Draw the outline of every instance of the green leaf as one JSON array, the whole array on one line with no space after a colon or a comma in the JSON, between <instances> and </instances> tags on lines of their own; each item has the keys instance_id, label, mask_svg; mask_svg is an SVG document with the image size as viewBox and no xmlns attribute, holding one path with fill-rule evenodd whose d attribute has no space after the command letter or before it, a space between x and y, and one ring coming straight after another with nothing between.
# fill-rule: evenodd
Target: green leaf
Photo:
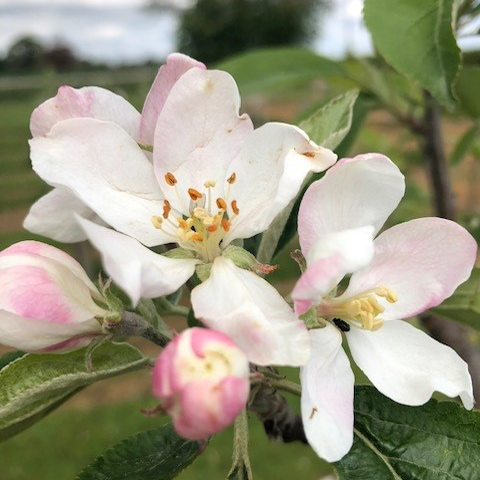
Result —
<instances>
[{"instance_id":1,"label":"green leaf","mask_svg":"<svg viewBox=\"0 0 480 480\"><path fill-rule=\"evenodd\" d=\"M470 277L466 282L459 286L452 296L447 299L441 304L430 310L439 315L468 325L480 331L480 268L475 268Z\"/></svg>"},{"instance_id":2,"label":"green leaf","mask_svg":"<svg viewBox=\"0 0 480 480\"><path fill-rule=\"evenodd\" d=\"M480 121L472 125L462 136L457 143L450 157L450 161L452 165L456 165L460 163L464 157L468 154L479 138L480 134Z\"/></svg>"},{"instance_id":3,"label":"green leaf","mask_svg":"<svg viewBox=\"0 0 480 480\"><path fill-rule=\"evenodd\" d=\"M299 127L305 131L310 137L316 143L330 149L336 148L341 142L349 131L352 122L353 108L359 94L359 90L350 90L343 94L336 97L320 108L308 118L300 123Z\"/></svg>"},{"instance_id":4,"label":"green leaf","mask_svg":"<svg viewBox=\"0 0 480 480\"><path fill-rule=\"evenodd\" d=\"M235 79L243 95L269 91L274 88L286 88L307 83L316 78L331 75L338 75L340 71L338 65L331 60L321 57L310 51L299 48L271 48L251 52L234 57L217 65L219 69L229 72Z\"/></svg>"},{"instance_id":5,"label":"green leaf","mask_svg":"<svg viewBox=\"0 0 480 480\"><path fill-rule=\"evenodd\" d=\"M233 459L231 469L226 480L252 480L253 476L248 451L249 436L248 423L248 415L246 410L243 410L241 414L236 418L234 426Z\"/></svg>"},{"instance_id":6,"label":"green leaf","mask_svg":"<svg viewBox=\"0 0 480 480\"><path fill-rule=\"evenodd\" d=\"M186 440L178 436L171 425L167 424L159 428L140 433L124 440L105 452L81 472L76 480L169 480L175 477L195 460L201 452L201 446L199 442Z\"/></svg>"},{"instance_id":7,"label":"green leaf","mask_svg":"<svg viewBox=\"0 0 480 480\"><path fill-rule=\"evenodd\" d=\"M0 370L1 370L7 365L11 362L25 355L26 355L26 353L21 351L12 351L5 354L1 357L0 358Z\"/></svg>"},{"instance_id":8,"label":"green leaf","mask_svg":"<svg viewBox=\"0 0 480 480\"><path fill-rule=\"evenodd\" d=\"M480 66L465 66L460 71L455 86L455 90L458 97L460 105L464 112L468 114L471 117L476 119L480 117L480 96L478 87L480 84Z\"/></svg>"},{"instance_id":9,"label":"green leaf","mask_svg":"<svg viewBox=\"0 0 480 480\"><path fill-rule=\"evenodd\" d=\"M365 0L364 13L366 25L372 35L376 47L389 64L405 76L417 82L435 96L440 103L450 107L455 105L455 100L452 88L460 63L460 53L452 29L455 0Z\"/></svg>"},{"instance_id":10,"label":"green leaf","mask_svg":"<svg viewBox=\"0 0 480 480\"><path fill-rule=\"evenodd\" d=\"M85 355L86 349L82 349L61 355L57 354L27 354L11 362L0 371L0 439L4 440L13 434L17 433L41 418L59 405L81 388L100 380L129 372L143 367L148 364L148 359L136 348L128 344L105 344L95 350L92 355L93 368L92 372L87 372L86 367Z\"/></svg>"},{"instance_id":11,"label":"green leaf","mask_svg":"<svg viewBox=\"0 0 480 480\"><path fill-rule=\"evenodd\" d=\"M422 407L409 407L398 404L388 399L371 387L356 387L354 407L355 415L355 436L353 448L341 461L334 464L340 480L448 480L472 480L480 478L480 412L465 411L460 405L453 402L440 402L432 400Z\"/></svg>"},{"instance_id":12,"label":"green leaf","mask_svg":"<svg viewBox=\"0 0 480 480\"><path fill-rule=\"evenodd\" d=\"M7 440L28 428L42 419L60 406L73 396L83 389L83 386L57 395L53 395L47 399L44 398L38 402L33 403L18 411L16 415L15 421L11 422L8 426L0 427L0 442Z\"/></svg>"},{"instance_id":13,"label":"green leaf","mask_svg":"<svg viewBox=\"0 0 480 480\"><path fill-rule=\"evenodd\" d=\"M322 106L308 118L300 123L300 127L305 130L316 143L331 149L336 148L345 137L350 129L352 122L353 109L358 95L358 90L350 90L343 94L336 97L326 104ZM262 263L269 263L278 249L279 242L293 212L295 212L296 198L290 202L290 203L274 220L268 229L263 234L257 254L258 261ZM293 225L290 226L289 231L294 231L296 226L296 220ZM309 181L308 177L301 190L302 193ZM285 245L288 240L284 237Z\"/></svg>"}]
</instances>

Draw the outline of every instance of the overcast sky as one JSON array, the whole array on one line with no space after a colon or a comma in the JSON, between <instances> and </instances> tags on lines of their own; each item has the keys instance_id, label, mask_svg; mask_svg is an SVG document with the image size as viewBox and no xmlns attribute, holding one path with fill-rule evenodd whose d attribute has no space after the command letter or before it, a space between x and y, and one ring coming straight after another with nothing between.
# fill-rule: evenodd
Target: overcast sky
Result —
<instances>
[{"instance_id":1,"label":"overcast sky","mask_svg":"<svg viewBox=\"0 0 480 480\"><path fill-rule=\"evenodd\" d=\"M171 11L147 11L140 8L145 4L145 0L0 0L0 54L4 54L15 39L26 34L32 34L44 41L51 43L61 40L67 43L82 57L111 63L136 62L151 59L161 60L176 47L177 16ZM349 52L358 55L365 55L372 51L371 41L368 33L362 24L362 0L335 0L334 8L323 22L322 35L313 43L313 48L321 54L338 59ZM193 0L163 0L182 5L188 4Z\"/></svg>"}]
</instances>

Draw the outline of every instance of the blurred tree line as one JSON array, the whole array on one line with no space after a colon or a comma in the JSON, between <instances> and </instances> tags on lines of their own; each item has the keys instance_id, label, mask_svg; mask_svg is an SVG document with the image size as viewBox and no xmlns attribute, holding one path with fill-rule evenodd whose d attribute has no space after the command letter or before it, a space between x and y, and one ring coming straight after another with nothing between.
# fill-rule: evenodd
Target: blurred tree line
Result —
<instances>
[{"instance_id":1,"label":"blurred tree line","mask_svg":"<svg viewBox=\"0 0 480 480\"><path fill-rule=\"evenodd\" d=\"M326 11L332 0L198 0L194 5L183 13L179 31L179 51L208 63L255 48L288 45L304 44L311 40L314 35L318 35L320 11Z\"/></svg>"},{"instance_id":2,"label":"blurred tree line","mask_svg":"<svg viewBox=\"0 0 480 480\"><path fill-rule=\"evenodd\" d=\"M74 69L76 65L80 62L68 45L62 43L58 43L48 47L44 45L35 38L31 36L25 36L18 39L9 49L4 59L0 60L0 70L18 73L48 69L52 69L56 71L66 71Z\"/></svg>"}]
</instances>

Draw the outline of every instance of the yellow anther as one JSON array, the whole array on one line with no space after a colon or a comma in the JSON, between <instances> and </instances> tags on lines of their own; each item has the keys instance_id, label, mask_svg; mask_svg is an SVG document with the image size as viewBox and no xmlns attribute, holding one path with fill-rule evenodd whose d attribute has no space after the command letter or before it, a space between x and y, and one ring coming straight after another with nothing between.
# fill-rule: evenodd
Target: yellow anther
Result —
<instances>
[{"instance_id":1,"label":"yellow anther","mask_svg":"<svg viewBox=\"0 0 480 480\"><path fill-rule=\"evenodd\" d=\"M188 191L188 193L191 199L194 201L201 199L203 196L203 194L202 194L195 189L191 188L189 188Z\"/></svg>"},{"instance_id":2,"label":"yellow anther","mask_svg":"<svg viewBox=\"0 0 480 480\"><path fill-rule=\"evenodd\" d=\"M227 218L223 218L221 224L222 222L222 227L226 233L227 232L228 232L230 228L230 223Z\"/></svg>"},{"instance_id":3,"label":"yellow anther","mask_svg":"<svg viewBox=\"0 0 480 480\"><path fill-rule=\"evenodd\" d=\"M214 187L216 186L216 182L213 180L207 180L204 184L205 188Z\"/></svg>"},{"instance_id":4,"label":"yellow anther","mask_svg":"<svg viewBox=\"0 0 480 480\"><path fill-rule=\"evenodd\" d=\"M395 303L398 299L398 297L396 293L391 289L385 286L382 286L375 289L375 294L386 299L389 303Z\"/></svg>"},{"instance_id":5,"label":"yellow anther","mask_svg":"<svg viewBox=\"0 0 480 480\"><path fill-rule=\"evenodd\" d=\"M377 330L383 325L384 320L378 317L385 309L384 305L380 304L377 297L382 297L393 304L397 299L397 294L387 287L382 286L371 290L366 291L345 300L335 299L325 302L321 314L328 318L339 318L353 325L363 329L372 331Z\"/></svg>"},{"instance_id":6,"label":"yellow anther","mask_svg":"<svg viewBox=\"0 0 480 480\"><path fill-rule=\"evenodd\" d=\"M176 178L172 173L169 172L165 174L165 180L168 185L173 186L177 183L177 179Z\"/></svg>"},{"instance_id":7,"label":"yellow anther","mask_svg":"<svg viewBox=\"0 0 480 480\"><path fill-rule=\"evenodd\" d=\"M238 215L239 211L237 204L237 202L238 201L234 200L231 202L231 206L233 211L235 215Z\"/></svg>"},{"instance_id":8,"label":"yellow anther","mask_svg":"<svg viewBox=\"0 0 480 480\"><path fill-rule=\"evenodd\" d=\"M227 205L224 199L222 198L217 198L216 203L217 207L220 209L226 210L227 209Z\"/></svg>"},{"instance_id":9,"label":"yellow anther","mask_svg":"<svg viewBox=\"0 0 480 480\"><path fill-rule=\"evenodd\" d=\"M164 200L163 213L163 218L166 219L167 219L171 210L171 206L168 200Z\"/></svg>"},{"instance_id":10,"label":"yellow anther","mask_svg":"<svg viewBox=\"0 0 480 480\"><path fill-rule=\"evenodd\" d=\"M384 323L384 320L381 318L375 318L372 326L371 331L375 331L382 327Z\"/></svg>"},{"instance_id":11,"label":"yellow anther","mask_svg":"<svg viewBox=\"0 0 480 480\"><path fill-rule=\"evenodd\" d=\"M187 221L181 218L178 218L177 220L180 226L185 230L187 230L189 227Z\"/></svg>"},{"instance_id":12,"label":"yellow anther","mask_svg":"<svg viewBox=\"0 0 480 480\"><path fill-rule=\"evenodd\" d=\"M234 171L227 180L227 181L229 184L233 184L236 180L236 174Z\"/></svg>"},{"instance_id":13,"label":"yellow anther","mask_svg":"<svg viewBox=\"0 0 480 480\"><path fill-rule=\"evenodd\" d=\"M204 237L202 233L193 233L193 235L191 235L190 239L194 241L198 241L200 242L204 240Z\"/></svg>"},{"instance_id":14,"label":"yellow anther","mask_svg":"<svg viewBox=\"0 0 480 480\"><path fill-rule=\"evenodd\" d=\"M163 221L163 218L159 216L155 215L151 217L151 222L155 229L160 229Z\"/></svg>"}]
</instances>

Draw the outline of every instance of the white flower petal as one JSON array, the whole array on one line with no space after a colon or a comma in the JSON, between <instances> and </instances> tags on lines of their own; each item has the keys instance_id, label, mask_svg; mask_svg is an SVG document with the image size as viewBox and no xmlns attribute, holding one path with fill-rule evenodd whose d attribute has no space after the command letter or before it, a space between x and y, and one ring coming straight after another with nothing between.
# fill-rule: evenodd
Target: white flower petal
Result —
<instances>
[{"instance_id":1,"label":"white flower petal","mask_svg":"<svg viewBox=\"0 0 480 480\"><path fill-rule=\"evenodd\" d=\"M115 123L129 133L132 137L136 139L140 123L140 113L122 97L102 88L96 87L85 87L78 89L67 86L60 87L56 96L47 100L34 110L31 117L30 126L32 136L45 136L56 123L66 119L86 117Z\"/></svg>"},{"instance_id":2,"label":"white flower petal","mask_svg":"<svg viewBox=\"0 0 480 480\"><path fill-rule=\"evenodd\" d=\"M136 305L141 297L150 298L158 297L172 293L180 287L192 276L199 261L195 259L171 259L150 250L132 238L78 217L78 221L95 247L101 254L104 267L106 271L120 287L124 289L130 298L133 305Z\"/></svg>"},{"instance_id":3,"label":"white flower petal","mask_svg":"<svg viewBox=\"0 0 480 480\"><path fill-rule=\"evenodd\" d=\"M114 124L93 119L82 118L66 120L55 125L46 137L36 137L30 141L32 164L35 171L46 181L52 185L66 187L76 195L101 217L108 224L150 246L166 243L172 240L161 231L154 228L151 222L151 216L161 214L163 206L161 193L154 176L153 167L132 138L121 128Z\"/></svg>"},{"instance_id":4,"label":"white flower petal","mask_svg":"<svg viewBox=\"0 0 480 480\"><path fill-rule=\"evenodd\" d=\"M301 376L302 388L301 407L304 430L309 443L319 456L329 462L336 462L349 452L353 442L353 412L354 376L347 356L342 348L342 338L340 332L330 324L324 328L311 330L312 348L312 354L306 366L302 368Z\"/></svg>"},{"instance_id":5,"label":"white flower petal","mask_svg":"<svg viewBox=\"0 0 480 480\"><path fill-rule=\"evenodd\" d=\"M302 322L298 321L292 310L272 285L252 272L236 267L232 261L223 257L217 257L214 261L209 279L193 289L191 299L195 315L211 328L225 333L235 340L251 362L261 365L283 365L300 366L307 362L310 352L310 341L308 333Z\"/></svg>"},{"instance_id":6,"label":"white flower petal","mask_svg":"<svg viewBox=\"0 0 480 480\"><path fill-rule=\"evenodd\" d=\"M296 284L292 293L292 298L295 303L295 312L300 315L310 308L312 304L319 304L323 296L331 291L347 273L351 273L368 264L374 255L373 230L373 225L355 229L336 232L319 236L315 244L310 247L307 259L307 268Z\"/></svg>"},{"instance_id":7,"label":"white flower petal","mask_svg":"<svg viewBox=\"0 0 480 480\"><path fill-rule=\"evenodd\" d=\"M83 241L86 237L74 218L74 213L94 221L98 223L102 223L101 219L87 206L74 195L65 189L61 188L55 188L43 196L32 205L28 214L23 223L23 227L30 232L48 237L63 243L73 243Z\"/></svg>"},{"instance_id":8,"label":"white flower petal","mask_svg":"<svg viewBox=\"0 0 480 480\"><path fill-rule=\"evenodd\" d=\"M298 223L300 241L303 253L307 254L309 249L320 235L331 232L371 225L375 226L375 232L379 231L383 224L399 203L404 194L404 177L394 163L385 156L377 154L358 155L352 159L342 159L332 168L325 175L322 179L315 182L309 187L302 200L299 212Z\"/></svg>"},{"instance_id":9,"label":"white flower petal","mask_svg":"<svg viewBox=\"0 0 480 480\"><path fill-rule=\"evenodd\" d=\"M205 69L205 65L185 55L178 53L169 54L165 64L161 66L146 98L142 113L139 136L139 141L148 145L153 145L155 128L159 115L172 88L179 78L190 69L195 67Z\"/></svg>"},{"instance_id":10,"label":"white flower petal","mask_svg":"<svg viewBox=\"0 0 480 480\"><path fill-rule=\"evenodd\" d=\"M335 163L337 157L332 151L315 145L302 130L292 125L277 123L267 123L252 133L248 138L240 153L228 168L226 179L235 171L237 179L232 186L229 200L236 200L240 213L233 223L231 231L224 240L225 245L235 238L248 238L267 229L271 222L290 202L299 192L300 188L309 172L321 172Z\"/></svg>"},{"instance_id":11,"label":"white flower petal","mask_svg":"<svg viewBox=\"0 0 480 480\"><path fill-rule=\"evenodd\" d=\"M239 151L245 139L254 129L248 115L239 116L240 96L234 79L226 72L193 68L180 77L171 90L158 119L155 133L154 152L155 173L166 198L171 202L172 206L184 213L188 213L189 200L187 189L193 188L201 192L205 190L204 184L208 180L214 180L216 184L212 191L214 200L224 195L226 172L229 164ZM166 183L164 177L167 172L174 174L178 182L176 188L182 197L178 199L174 188Z\"/></svg>"},{"instance_id":12,"label":"white flower petal","mask_svg":"<svg viewBox=\"0 0 480 480\"><path fill-rule=\"evenodd\" d=\"M385 231L374 241L375 253L372 262L365 268L356 272L352 276L348 287L341 298L347 298L367 290L381 286L387 286L396 293L398 300L394 303L389 303L383 298L377 299L386 309L380 316L385 320L408 318L437 305L450 296L461 283L468 279L476 260L477 244L473 237L462 227L454 222L439 218L420 218L397 225Z\"/></svg>"},{"instance_id":13,"label":"white flower petal","mask_svg":"<svg viewBox=\"0 0 480 480\"><path fill-rule=\"evenodd\" d=\"M36 320L20 316L10 312L0 309L0 343L24 351L37 351L50 348L68 341L70 343L65 346L67 349L73 347L71 340L76 337L75 346L77 348L83 344L88 344L94 336L102 333L102 328L98 320L92 319L78 323L62 324Z\"/></svg>"},{"instance_id":14,"label":"white flower petal","mask_svg":"<svg viewBox=\"0 0 480 480\"><path fill-rule=\"evenodd\" d=\"M466 409L473 409L473 395L472 384L467 365L453 349L438 342L406 322L399 320L394 320L385 323L378 331L365 331L354 327L346 334L353 359L379 391L396 402L412 406L424 405L436 390L451 398L459 395Z\"/></svg>"}]
</instances>

